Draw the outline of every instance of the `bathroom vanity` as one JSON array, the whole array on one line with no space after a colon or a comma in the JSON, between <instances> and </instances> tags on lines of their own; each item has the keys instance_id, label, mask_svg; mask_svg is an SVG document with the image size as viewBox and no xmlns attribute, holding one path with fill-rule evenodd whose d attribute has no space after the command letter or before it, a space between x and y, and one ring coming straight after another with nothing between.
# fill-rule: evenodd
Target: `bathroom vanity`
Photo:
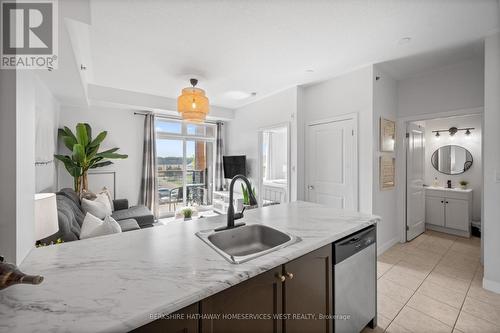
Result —
<instances>
[{"instance_id":1,"label":"bathroom vanity","mask_svg":"<svg viewBox=\"0 0 500 333\"><path fill-rule=\"evenodd\" d=\"M472 216L472 189L452 189L440 187L427 187L425 190L425 208L426 228L429 229L452 234L464 237L470 237L470 233Z\"/></svg>"}]
</instances>

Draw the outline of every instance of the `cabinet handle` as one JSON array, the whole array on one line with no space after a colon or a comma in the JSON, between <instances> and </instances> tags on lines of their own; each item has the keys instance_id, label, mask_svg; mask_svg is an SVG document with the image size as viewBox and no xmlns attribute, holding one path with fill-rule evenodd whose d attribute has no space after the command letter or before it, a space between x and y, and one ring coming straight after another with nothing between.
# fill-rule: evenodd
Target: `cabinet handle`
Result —
<instances>
[{"instance_id":1,"label":"cabinet handle","mask_svg":"<svg viewBox=\"0 0 500 333\"><path fill-rule=\"evenodd\" d=\"M444 203L443 199L441 202L442 203Z\"/></svg>"},{"instance_id":2,"label":"cabinet handle","mask_svg":"<svg viewBox=\"0 0 500 333\"><path fill-rule=\"evenodd\" d=\"M294 274L289 272L286 272L285 274L287 278L291 279L290 280L294 278Z\"/></svg>"},{"instance_id":3,"label":"cabinet handle","mask_svg":"<svg viewBox=\"0 0 500 333\"><path fill-rule=\"evenodd\" d=\"M281 274L277 274L276 277L280 282L285 282L286 278L285 276Z\"/></svg>"},{"instance_id":4,"label":"cabinet handle","mask_svg":"<svg viewBox=\"0 0 500 333\"><path fill-rule=\"evenodd\" d=\"M444 203L448 204L450 202L447 201Z\"/></svg>"}]
</instances>

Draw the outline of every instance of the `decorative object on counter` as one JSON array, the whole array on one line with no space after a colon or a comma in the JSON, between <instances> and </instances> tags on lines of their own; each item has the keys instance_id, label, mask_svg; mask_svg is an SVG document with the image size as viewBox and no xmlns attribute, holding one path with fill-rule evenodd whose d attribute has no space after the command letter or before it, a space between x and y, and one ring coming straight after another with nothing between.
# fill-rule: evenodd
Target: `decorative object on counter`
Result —
<instances>
[{"instance_id":1,"label":"decorative object on counter","mask_svg":"<svg viewBox=\"0 0 500 333\"><path fill-rule=\"evenodd\" d=\"M56 241L52 241L49 243L41 243L41 242L35 245L38 249L38 247L43 247L47 246L61 244L65 242L60 238L59 237Z\"/></svg>"},{"instance_id":2,"label":"decorative object on counter","mask_svg":"<svg viewBox=\"0 0 500 333\"><path fill-rule=\"evenodd\" d=\"M466 189L468 184L468 181L462 180L458 183L460 184L460 188L462 189Z\"/></svg>"},{"instance_id":3,"label":"decorative object on counter","mask_svg":"<svg viewBox=\"0 0 500 333\"><path fill-rule=\"evenodd\" d=\"M38 285L43 281L43 277L38 275L27 275L21 272L16 265L9 263L4 262L4 257L0 255L0 290L4 289L10 286L17 284L29 284Z\"/></svg>"},{"instance_id":4,"label":"decorative object on counter","mask_svg":"<svg viewBox=\"0 0 500 333\"><path fill-rule=\"evenodd\" d=\"M395 158L390 156L379 156L380 184L380 190L389 190L394 189L395 185Z\"/></svg>"},{"instance_id":5,"label":"decorative object on counter","mask_svg":"<svg viewBox=\"0 0 500 333\"><path fill-rule=\"evenodd\" d=\"M395 125L395 121L390 120L380 117L380 152L394 152L395 146L395 136L396 130Z\"/></svg>"},{"instance_id":6,"label":"decorative object on counter","mask_svg":"<svg viewBox=\"0 0 500 333\"><path fill-rule=\"evenodd\" d=\"M433 186L435 187L439 187L440 185L440 184L437 177L435 177L433 181Z\"/></svg>"},{"instance_id":7,"label":"decorative object on counter","mask_svg":"<svg viewBox=\"0 0 500 333\"><path fill-rule=\"evenodd\" d=\"M34 197L35 203L34 207L35 229L35 238L37 241L45 238L55 234L59 230L58 217L57 206L56 201L56 197L55 193L37 193Z\"/></svg>"},{"instance_id":8,"label":"decorative object on counter","mask_svg":"<svg viewBox=\"0 0 500 333\"><path fill-rule=\"evenodd\" d=\"M432 154L431 158L431 162L434 168L438 171L445 174L450 175L454 175L463 173L470 169L473 163L473 156L468 150L461 146L455 145L446 145L441 147L440 147Z\"/></svg>"},{"instance_id":9,"label":"decorative object on counter","mask_svg":"<svg viewBox=\"0 0 500 333\"><path fill-rule=\"evenodd\" d=\"M451 189L452 188L452 184L451 180L447 180L447 188Z\"/></svg>"},{"instance_id":10,"label":"decorative object on counter","mask_svg":"<svg viewBox=\"0 0 500 333\"><path fill-rule=\"evenodd\" d=\"M249 206L250 204L250 195L249 191L253 193L252 194L254 197L256 193L254 187L247 187L243 184L241 184L242 193L243 197L243 204Z\"/></svg>"},{"instance_id":11,"label":"decorative object on counter","mask_svg":"<svg viewBox=\"0 0 500 333\"><path fill-rule=\"evenodd\" d=\"M189 208L184 208L182 211L184 217L184 221L187 221L192 219L193 211L192 209L188 207Z\"/></svg>"},{"instance_id":12,"label":"decorative object on counter","mask_svg":"<svg viewBox=\"0 0 500 333\"><path fill-rule=\"evenodd\" d=\"M66 126L58 130L58 135L68 149L72 152L71 155L54 155L54 157L63 162L65 167L68 172L74 179L74 188L77 193L81 193L84 190L88 190L88 182L87 177L89 169L99 168L113 164L109 159L126 159L128 155L119 154L115 152L120 148L113 148L105 151L99 152L100 145L107 136L107 131L100 132L94 139L92 136L92 130L90 125L86 123L80 123L76 125L76 130L75 134Z\"/></svg>"}]
</instances>

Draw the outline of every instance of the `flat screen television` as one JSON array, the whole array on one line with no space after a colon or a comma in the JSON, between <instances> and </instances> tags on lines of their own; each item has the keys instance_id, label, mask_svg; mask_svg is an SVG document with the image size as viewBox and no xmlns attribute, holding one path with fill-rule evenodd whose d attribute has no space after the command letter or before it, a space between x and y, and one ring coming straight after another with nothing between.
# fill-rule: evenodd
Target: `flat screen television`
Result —
<instances>
[{"instance_id":1,"label":"flat screen television","mask_svg":"<svg viewBox=\"0 0 500 333\"><path fill-rule=\"evenodd\" d=\"M228 179L232 179L235 176L239 174L246 176L246 156L244 155L240 155L238 156L223 156L223 160L224 178Z\"/></svg>"}]
</instances>

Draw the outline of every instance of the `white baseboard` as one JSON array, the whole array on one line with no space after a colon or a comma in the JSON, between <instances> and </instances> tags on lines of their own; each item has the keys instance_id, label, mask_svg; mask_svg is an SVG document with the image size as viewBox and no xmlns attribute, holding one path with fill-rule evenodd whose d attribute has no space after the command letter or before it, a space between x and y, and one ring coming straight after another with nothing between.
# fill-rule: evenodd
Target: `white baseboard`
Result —
<instances>
[{"instance_id":1,"label":"white baseboard","mask_svg":"<svg viewBox=\"0 0 500 333\"><path fill-rule=\"evenodd\" d=\"M384 243L377 246L377 256L378 256L382 254L394 245L398 243L400 238L396 237Z\"/></svg>"},{"instance_id":2,"label":"white baseboard","mask_svg":"<svg viewBox=\"0 0 500 333\"><path fill-rule=\"evenodd\" d=\"M483 288L496 293L500 294L500 282L489 280L488 280L485 278L483 278Z\"/></svg>"}]
</instances>

